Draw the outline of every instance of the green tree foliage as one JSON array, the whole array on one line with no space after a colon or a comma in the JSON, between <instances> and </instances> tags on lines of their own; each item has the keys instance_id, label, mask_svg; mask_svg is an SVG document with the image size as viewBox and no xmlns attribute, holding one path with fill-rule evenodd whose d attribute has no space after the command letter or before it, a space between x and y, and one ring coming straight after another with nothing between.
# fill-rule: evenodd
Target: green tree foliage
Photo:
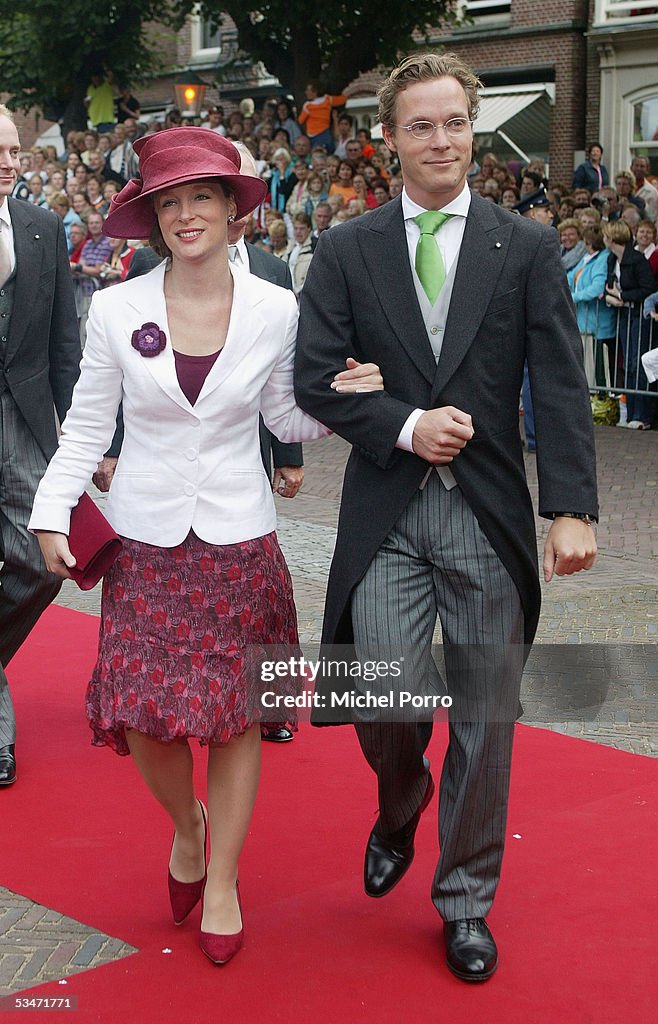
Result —
<instances>
[{"instance_id":1,"label":"green tree foliage","mask_svg":"<svg viewBox=\"0 0 658 1024\"><path fill-rule=\"evenodd\" d=\"M163 26L180 24L182 16L157 0L31 0L27 3L0 0L0 88L10 94L12 108L26 110L38 105L50 119L64 118L64 130L86 127L86 117L83 100L92 69L105 68L113 73L115 81L136 84L151 77L159 68L157 26L149 25L148 36L145 31L147 23L157 21Z\"/></svg>"},{"instance_id":2,"label":"green tree foliage","mask_svg":"<svg viewBox=\"0 0 658 1024\"><path fill-rule=\"evenodd\" d=\"M218 20L222 12L227 12L238 26L240 48L253 59L261 61L301 103L304 87L309 79L319 79L330 92L338 93L359 73L382 64L391 66L398 56L415 47L414 33L424 35L439 24L456 21L457 0L310 0L265 0L260 4L238 0L204 0L201 5L203 15ZM191 10L190 4L184 0L177 9Z\"/></svg>"}]
</instances>

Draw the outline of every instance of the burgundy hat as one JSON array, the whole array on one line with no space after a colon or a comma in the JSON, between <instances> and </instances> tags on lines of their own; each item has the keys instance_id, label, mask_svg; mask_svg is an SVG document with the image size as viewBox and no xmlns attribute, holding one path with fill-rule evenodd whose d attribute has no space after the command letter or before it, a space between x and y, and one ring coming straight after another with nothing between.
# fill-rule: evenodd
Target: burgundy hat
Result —
<instances>
[{"instance_id":1,"label":"burgundy hat","mask_svg":"<svg viewBox=\"0 0 658 1024\"><path fill-rule=\"evenodd\" d=\"M197 180L215 178L225 183L232 193L237 207L236 220L240 219L256 207L265 197L268 188L261 179L240 174L240 153L230 141L217 133L205 128L183 126L164 130L136 140L133 146L139 158L139 177L129 181L120 192L112 197L109 212L103 226L103 234L118 238L148 238L154 225L155 213L151 196L163 189Z\"/></svg>"}]
</instances>

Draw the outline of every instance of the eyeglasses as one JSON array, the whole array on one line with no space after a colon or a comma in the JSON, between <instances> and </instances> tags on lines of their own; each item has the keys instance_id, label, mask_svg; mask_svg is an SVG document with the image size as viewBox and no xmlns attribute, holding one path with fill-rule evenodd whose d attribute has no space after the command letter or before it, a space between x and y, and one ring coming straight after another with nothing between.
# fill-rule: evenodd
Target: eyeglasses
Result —
<instances>
[{"instance_id":1,"label":"eyeglasses","mask_svg":"<svg viewBox=\"0 0 658 1024\"><path fill-rule=\"evenodd\" d=\"M428 121L417 121L410 125L398 125L392 124L391 127L395 127L403 129L407 131L415 138L421 140L429 140L437 129L442 128L449 136L454 137L464 134L474 121L470 119L459 117L455 117L450 119L443 124L436 125Z\"/></svg>"}]
</instances>

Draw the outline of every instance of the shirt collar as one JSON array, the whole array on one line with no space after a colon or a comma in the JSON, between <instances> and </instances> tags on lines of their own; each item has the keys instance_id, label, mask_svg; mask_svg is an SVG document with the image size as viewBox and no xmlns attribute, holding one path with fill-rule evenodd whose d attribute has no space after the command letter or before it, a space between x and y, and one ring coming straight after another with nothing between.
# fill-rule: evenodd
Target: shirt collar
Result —
<instances>
[{"instance_id":1,"label":"shirt collar","mask_svg":"<svg viewBox=\"0 0 658 1024\"><path fill-rule=\"evenodd\" d=\"M0 206L0 219L10 228L12 223L9 209L9 204L5 196L5 200Z\"/></svg>"},{"instance_id":2,"label":"shirt collar","mask_svg":"<svg viewBox=\"0 0 658 1024\"><path fill-rule=\"evenodd\" d=\"M456 216L466 217L469 211L471 200L471 193L470 186L465 182L461 193L447 205L441 208L442 212ZM405 187L402 192L402 207L405 220L413 219L420 214L426 212L424 208L415 203L409 196Z\"/></svg>"},{"instance_id":3,"label":"shirt collar","mask_svg":"<svg viewBox=\"0 0 658 1024\"><path fill-rule=\"evenodd\" d=\"M244 237L242 235L236 244L236 262L244 266L249 267L249 258Z\"/></svg>"}]
</instances>

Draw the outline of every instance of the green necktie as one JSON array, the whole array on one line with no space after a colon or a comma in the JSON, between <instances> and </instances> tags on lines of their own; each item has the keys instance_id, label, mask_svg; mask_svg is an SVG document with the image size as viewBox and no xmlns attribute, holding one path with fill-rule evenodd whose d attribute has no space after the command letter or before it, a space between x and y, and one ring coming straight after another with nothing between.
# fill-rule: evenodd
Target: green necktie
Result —
<instances>
[{"instance_id":1,"label":"green necktie","mask_svg":"<svg viewBox=\"0 0 658 1024\"><path fill-rule=\"evenodd\" d=\"M430 302L434 304L443 286L446 276L445 267L441 252L436 243L435 234L452 215L439 211L427 211L413 218L420 228L421 234L417 245L415 259L415 268L423 288Z\"/></svg>"}]
</instances>

